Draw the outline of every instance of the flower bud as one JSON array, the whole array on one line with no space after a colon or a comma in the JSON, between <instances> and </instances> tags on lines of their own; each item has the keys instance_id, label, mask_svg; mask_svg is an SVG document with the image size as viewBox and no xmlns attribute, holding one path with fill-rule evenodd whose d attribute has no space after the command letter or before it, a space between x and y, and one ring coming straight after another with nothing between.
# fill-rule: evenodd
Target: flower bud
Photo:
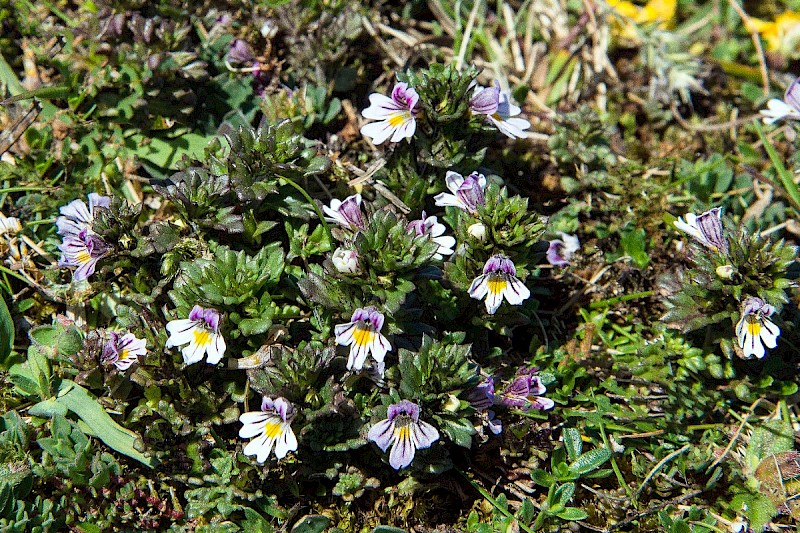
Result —
<instances>
[{"instance_id":1,"label":"flower bud","mask_svg":"<svg viewBox=\"0 0 800 533\"><path fill-rule=\"evenodd\" d=\"M483 223L479 222L469 226L467 230L470 235L476 239L482 242L486 240L487 232L486 226Z\"/></svg>"},{"instance_id":2,"label":"flower bud","mask_svg":"<svg viewBox=\"0 0 800 533\"><path fill-rule=\"evenodd\" d=\"M350 274L358 273L360 270L358 262L358 253L354 250L350 250L339 247L334 252L332 256L331 261L336 269L341 273Z\"/></svg>"},{"instance_id":3,"label":"flower bud","mask_svg":"<svg viewBox=\"0 0 800 533\"><path fill-rule=\"evenodd\" d=\"M727 280L731 280L736 271L732 265L721 265L716 268L716 273L719 278Z\"/></svg>"},{"instance_id":4,"label":"flower bud","mask_svg":"<svg viewBox=\"0 0 800 533\"><path fill-rule=\"evenodd\" d=\"M455 412L459 410L460 404L460 400L456 397L454 395L450 394L447 401L443 407L444 410L450 412Z\"/></svg>"}]
</instances>

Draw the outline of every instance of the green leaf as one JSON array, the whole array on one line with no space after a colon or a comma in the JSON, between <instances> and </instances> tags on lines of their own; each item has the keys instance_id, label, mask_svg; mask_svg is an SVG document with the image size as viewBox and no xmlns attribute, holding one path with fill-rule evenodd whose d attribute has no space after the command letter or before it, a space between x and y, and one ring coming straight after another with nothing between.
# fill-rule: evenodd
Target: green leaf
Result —
<instances>
[{"instance_id":1,"label":"green leaf","mask_svg":"<svg viewBox=\"0 0 800 533\"><path fill-rule=\"evenodd\" d=\"M556 481L555 477L551 474L541 469L536 469L531 473L531 477L533 481L537 484L548 488L552 486Z\"/></svg>"},{"instance_id":2,"label":"green leaf","mask_svg":"<svg viewBox=\"0 0 800 533\"><path fill-rule=\"evenodd\" d=\"M293 526L290 533L322 533L328 525L331 519L323 515L306 515Z\"/></svg>"},{"instance_id":3,"label":"green leaf","mask_svg":"<svg viewBox=\"0 0 800 533\"><path fill-rule=\"evenodd\" d=\"M14 323L4 299L0 296L0 369L8 369L8 360L12 350L14 341L15 331Z\"/></svg>"},{"instance_id":4,"label":"green leaf","mask_svg":"<svg viewBox=\"0 0 800 533\"><path fill-rule=\"evenodd\" d=\"M555 515L563 520L576 521L583 520L587 518L588 514L582 510L578 508L574 507L568 507Z\"/></svg>"},{"instance_id":5,"label":"green leaf","mask_svg":"<svg viewBox=\"0 0 800 533\"><path fill-rule=\"evenodd\" d=\"M372 533L406 533L406 530L399 528L390 526L380 525L373 529Z\"/></svg>"},{"instance_id":6,"label":"green leaf","mask_svg":"<svg viewBox=\"0 0 800 533\"><path fill-rule=\"evenodd\" d=\"M87 390L79 385L69 380L63 380L60 385L56 400L65 406L82 420L86 427L80 426L86 433L100 439L111 448L138 461L152 468L157 464L157 460L146 456L134 448L135 442L140 439L137 434L124 428L115 422L105 410Z\"/></svg>"},{"instance_id":7,"label":"green leaf","mask_svg":"<svg viewBox=\"0 0 800 533\"><path fill-rule=\"evenodd\" d=\"M604 447L591 450L581 455L575 461L569 465L569 471L576 475L581 475L596 469L611 458L611 451Z\"/></svg>"},{"instance_id":8,"label":"green leaf","mask_svg":"<svg viewBox=\"0 0 800 533\"><path fill-rule=\"evenodd\" d=\"M580 432L575 428L566 428L563 432L563 437L564 443L569 459L573 461L580 456L582 449L582 441Z\"/></svg>"}]
</instances>

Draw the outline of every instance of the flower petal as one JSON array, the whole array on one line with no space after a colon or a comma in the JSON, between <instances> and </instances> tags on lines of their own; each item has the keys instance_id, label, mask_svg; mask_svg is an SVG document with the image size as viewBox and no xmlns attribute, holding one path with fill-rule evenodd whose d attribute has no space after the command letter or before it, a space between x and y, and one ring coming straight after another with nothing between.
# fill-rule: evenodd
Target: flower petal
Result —
<instances>
[{"instance_id":1,"label":"flower petal","mask_svg":"<svg viewBox=\"0 0 800 533\"><path fill-rule=\"evenodd\" d=\"M372 426L367 435L368 440L374 442L384 453L394 439L395 426L393 421L386 419L379 422Z\"/></svg>"}]
</instances>

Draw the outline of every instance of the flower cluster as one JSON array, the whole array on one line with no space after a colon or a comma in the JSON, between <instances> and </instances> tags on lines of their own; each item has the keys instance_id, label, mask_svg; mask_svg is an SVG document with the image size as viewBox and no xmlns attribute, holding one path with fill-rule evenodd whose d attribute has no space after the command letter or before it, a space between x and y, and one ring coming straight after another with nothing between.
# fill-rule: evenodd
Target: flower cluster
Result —
<instances>
[{"instance_id":1,"label":"flower cluster","mask_svg":"<svg viewBox=\"0 0 800 533\"><path fill-rule=\"evenodd\" d=\"M81 200L74 200L60 209L61 215L56 221L57 233L62 236L62 243L59 247L62 254L58 266L77 267L72 276L75 281L83 281L88 279L95 271L98 261L111 252L112 247L92 230L96 208L106 208L110 206L111 198L91 192L88 196L88 205Z\"/></svg>"}]
</instances>

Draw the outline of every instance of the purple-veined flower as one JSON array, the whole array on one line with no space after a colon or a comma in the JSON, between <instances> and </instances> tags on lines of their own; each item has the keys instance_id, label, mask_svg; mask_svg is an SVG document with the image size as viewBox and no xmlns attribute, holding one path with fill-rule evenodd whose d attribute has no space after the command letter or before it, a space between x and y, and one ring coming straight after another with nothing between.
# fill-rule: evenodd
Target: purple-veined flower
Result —
<instances>
[{"instance_id":1,"label":"purple-veined flower","mask_svg":"<svg viewBox=\"0 0 800 533\"><path fill-rule=\"evenodd\" d=\"M496 413L491 409L495 403L495 389L494 380L491 376L485 378L483 382L474 388L468 393L467 398L473 408L480 412L486 411L486 419L488 428L493 434L497 435L502 432L502 421L496 417Z\"/></svg>"},{"instance_id":2,"label":"purple-veined flower","mask_svg":"<svg viewBox=\"0 0 800 533\"><path fill-rule=\"evenodd\" d=\"M765 356L765 346L771 349L777 347L777 339L781 332L779 327L767 319L774 314L776 308L755 297L748 297L744 303L741 317L735 328L739 347L743 349L745 358L756 357L760 359Z\"/></svg>"},{"instance_id":3,"label":"purple-veined flower","mask_svg":"<svg viewBox=\"0 0 800 533\"><path fill-rule=\"evenodd\" d=\"M484 299L488 314L494 314L500 306L504 297L512 305L519 305L530 296L530 291L516 276L516 269L514 264L507 256L497 254L489 258L485 264L483 274L474 279L468 291L471 297L477 299Z\"/></svg>"},{"instance_id":4,"label":"purple-veined flower","mask_svg":"<svg viewBox=\"0 0 800 533\"><path fill-rule=\"evenodd\" d=\"M762 115L762 119L765 124L772 124L781 119L800 120L800 78L798 78L787 88L783 99L772 99L767 102L767 109L759 111Z\"/></svg>"},{"instance_id":5,"label":"purple-veined flower","mask_svg":"<svg viewBox=\"0 0 800 533\"><path fill-rule=\"evenodd\" d=\"M454 237L443 235L446 229L444 225L438 222L437 216L427 217L423 210L421 219L412 221L407 225L407 229L415 231L417 236L429 235L432 241L439 245L437 252L431 258L438 260L443 259L443 255L450 255L454 253L454 247L456 242Z\"/></svg>"},{"instance_id":6,"label":"purple-veined flower","mask_svg":"<svg viewBox=\"0 0 800 533\"><path fill-rule=\"evenodd\" d=\"M546 391L546 387L541 383L541 379L536 374L537 368L531 368L529 369L521 369L513 380L498 396L498 403L510 408L516 408L527 411L531 409L542 410L547 410L553 408L555 404L552 400L542 396Z\"/></svg>"},{"instance_id":7,"label":"purple-veined flower","mask_svg":"<svg viewBox=\"0 0 800 533\"><path fill-rule=\"evenodd\" d=\"M219 330L221 315L216 309L207 309L195 304L190 313L188 319L181 319L170 321L165 328L171 334L166 344L167 348L188 344L181 349L185 365L190 365L201 361L206 353L208 354L206 361L210 364L215 364L220 361L226 349L225 341Z\"/></svg>"},{"instance_id":8,"label":"purple-veined flower","mask_svg":"<svg viewBox=\"0 0 800 533\"><path fill-rule=\"evenodd\" d=\"M419 420L420 409L418 405L406 399L388 407L387 418L375 424L368 433L368 440L375 442L384 453L389 446L393 445L389 457L389 463L393 468L398 470L406 467L411 464L417 449L429 448L439 437L439 433L431 424Z\"/></svg>"},{"instance_id":9,"label":"purple-veined flower","mask_svg":"<svg viewBox=\"0 0 800 533\"><path fill-rule=\"evenodd\" d=\"M275 456L279 460L285 457L289 451L297 451L298 441L290 425L294 414L294 409L290 402L279 396L274 400L265 396L262 402L261 411L253 411L240 414L239 421L244 425L239 431L239 437L245 439L254 438L244 448L243 453L248 456L255 455L257 463L264 463L274 448Z\"/></svg>"},{"instance_id":10,"label":"purple-veined flower","mask_svg":"<svg viewBox=\"0 0 800 533\"><path fill-rule=\"evenodd\" d=\"M715 252L727 255L729 251L729 246L724 234L724 229L721 221L722 209L717 207L698 215L691 213L686 213L686 222L681 216L674 223L677 228L687 233L701 244Z\"/></svg>"},{"instance_id":11,"label":"purple-veined flower","mask_svg":"<svg viewBox=\"0 0 800 533\"><path fill-rule=\"evenodd\" d=\"M343 227L353 230L363 230L366 226L366 221L361 208L362 198L360 194L348 196L343 202L337 199L332 200L330 206L323 206L323 212L328 216L324 216L326 221L336 223Z\"/></svg>"},{"instance_id":12,"label":"purple-veined flower","mask_svg":"<svg viewBox=\"0 0 800 533\"><path fill-rule=\"evenodd\" d=\"M91 232L91 228L85 227L76 234L68 234L64 236L63 241L59 248L62 253L58 265L62 267L77 267L73 274L73 281L86 281L95 271L98 261L111 251L111 247L99 236Z\"/></svg>"},{"instance_id":13,"label":"purple-veined flower","mask_svg":"<svg viewBox=\"0 0 800 533\"><path fill-rule=\"evenodd\" d=\"M360 272L359 259L358 251L339 247L332 253L331 262L338 272L348 274L356 274Z\"/></svg>"},{"instance_id":14,"label":"purple-veined flower","mask_svg":"<svg viewBox=\"0 0 800 533\"><path fill-rule=\"evenodd\" d=\"M107 196L102 196L96 193L90 193L88 196L88 206L84 201L77 199L60 208L61 216L56 219L57 233L63 237L71 236L76 237L85 229L91 230L92 224L94 221L96 208L110 208L111 198Z\"/></svg>"},{"instance_id":15,"label":"purple-veined flower","mask_svg":"<svg viewBox=\"0 0 800 533\"><path fill-rule=\"evenodd\" d=\"M477 207L485 204L485 200L484 191L486 187L486 180L485 176L477 172L473 172L469 175L466 178L454 171L448 171L446 175L446 185L452 194L444 193L440 193L434 197L435 205L440 206L452 206L457 207L471 214L477 213Z\"/></svg>"},{"instance_id":16,"label":"purple-veined flower","mask_svg":"<svg viewBox=\"0 0 800 533\"><path fill-rule=\"evenodd\" d=\"M146 354L146 340L136 338L132 333L128 333L121 335L116 332L109 332L110 338L104 343L101 355L102 362L106 364L112 364L117 367L120 371L126 371L133 363L138 362L139 357L144 357Z\"/></svg>"},{"instance_id":17,"label":"purple-veined flower","mask_svg":"<svg viewBox=\"0 0 800 533\"><path fill-rule=\"evenodd\" d=\"M379 363L383 362L386 354L391 348L388 339L380 333L384 322L384 315L374 307L357 308L348 323L335 326L335 340L338 345L351 346L347 364L347 370L361 370L370 351L374 360Z\"/></svg>"},{"instance_id":18,"label":"purple-veined flower","mask_svg":"<svg viewBox=\"0 0 800 533\"><path fill-rule=\"evenodd\" d=\"M386 141L397 142L403 139L412 137L416 129L417 104L419 99L417 92L406 83L400 82L395 85L392 91L391 98L375 92L369 96L370 106L361 112L365 118L377 120L363 126L360 131L365 136L370 137L374 145L380 145Z\"/></svg>"},{"instance_id":19,"label":"purple-veined flower","mask_svg":"<svg viewBox=\"0 0 800 533\"><path fill-rule=\"evenodd\" d=\"M495 81L495 86L486 88L477 86L474 95L470 101L470 110L475 114L486 115L487 119L495 125L501 133L512 139L519 138L527 138L528 134L524 130L530 129L530 122L522 118L515 118L522 112L519 107L511 103L509 93L500 90L499 82Z\"/></svg>"},{"instance_id":20,"label":"purple-veined flower","mask_svg":"<svg viewBox=\"0 0 800 533\"><path fill-rule=\"evenodd\" d=\"M570 235L560 231L561 239L555 239L550 241L546 256L547 260L551 265L559 267L565 267L569 265L576 251L580 249L579 238L575 235Z\"/></svg>"}]
</instances>

